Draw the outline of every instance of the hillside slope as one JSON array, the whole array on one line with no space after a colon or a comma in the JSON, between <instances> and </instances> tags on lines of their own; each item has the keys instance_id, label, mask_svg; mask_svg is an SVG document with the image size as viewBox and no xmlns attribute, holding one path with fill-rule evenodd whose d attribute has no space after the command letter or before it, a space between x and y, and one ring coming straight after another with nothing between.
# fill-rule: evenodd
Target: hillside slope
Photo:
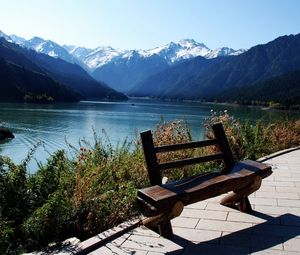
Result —
<instances>
[{"instance_id":1,"label":"hillside slope","mask_svg":"<svg viewBox=\"0 0 300 255\"><path fill-rule=\"evenodd\" d=\"M21 66L28 70L47 74L59 82L69 87L80 95L82 99L126 99L127 97L121 93L116 91L105 84L94 80L89 74L78 65L69 63L58 58L53 58L47 55L35 52L34 50L29 50L8 42L2 38L0 38L0 57L8 61Z\"/></svg>"},{"instance_id":2,"label":"hillside slope","mask_svg":"<svg viewBox=\"0 0 300 255\"><path fill-rule=\"evenodd\" d=\"M6 61L2 58L0 58L0 101L13 102L38 102L40 103L45 102L49 103L56 102L74 102L78 101L79 97L75 92L66 87L54 80L50 77L44 74L38 72L30 71L22 67Z\"/></svg>"},{"instance_id":3,"label":"hillside slope","mask_svg":"<svg viewBox=\"0 0 300 255\"><path fill-rule=\"evenodd\" d=\"M204 99L218 94L225 89L250 85L273 76L281 75L288 72L300 69L300 34L280 37L266 44L253 47L243 54L236 56L219 57L212 59L208 59L196 58L169 68L166 70L150 77L139 84L128 94L132 96L147 96L160 98L181 99Z\"/></svg>"},{"instance_id":4,"label":"hillside slope","mask_svg":"<svg viewBox=\"0 0 300 255\"><path fill-rule=\"evenodd\" d=\"M218 95L212 98L213 99L219 102L233 102L241 104L258 104L275 105L290 108L296 107L300 108L300 70L291 72L262 81L258 82L253 85L245 87L236 88L232 88L224 91Z\"/></svg>"}]
</instances>

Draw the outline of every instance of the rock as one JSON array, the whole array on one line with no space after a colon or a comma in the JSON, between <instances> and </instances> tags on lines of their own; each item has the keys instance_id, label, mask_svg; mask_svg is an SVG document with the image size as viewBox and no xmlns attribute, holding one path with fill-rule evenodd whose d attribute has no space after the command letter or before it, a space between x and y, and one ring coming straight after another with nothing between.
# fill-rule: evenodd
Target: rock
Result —
<instances>
[{"instance_id":1,"label":"rock","mask_svg":"<svg viewBox=\"0 0 300 255\"><path fill-rule=\"evenodd\" d=\"M3 140L10 139L14 138L14 136L12 132L5 128L1 127L0 128L0 140Z\"/></svg>"}]
</instances>

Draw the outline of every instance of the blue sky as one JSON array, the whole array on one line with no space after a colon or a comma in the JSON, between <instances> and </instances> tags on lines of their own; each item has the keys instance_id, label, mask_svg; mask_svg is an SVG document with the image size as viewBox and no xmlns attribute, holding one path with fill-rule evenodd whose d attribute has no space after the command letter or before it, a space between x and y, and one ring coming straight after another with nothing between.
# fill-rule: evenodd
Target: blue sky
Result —
<instances>
[{"instance_id":1,"label":"blue sky","mask_svg":"<svg viewBox=\"0 0 300 255\"><path fill-rule=\"evenodd\" d=\"M34 36L38 36L56 41L61 44L72 44L89 47L109 45L115 48L130 49L148 49L185 38L192 38L207 45L211 49L224 46L235 48L247 48L270 41L281 35L300 33L300 0L0 0L0 30L7 34L16 34L28 39Z\"/></svg>"}]
</instances>

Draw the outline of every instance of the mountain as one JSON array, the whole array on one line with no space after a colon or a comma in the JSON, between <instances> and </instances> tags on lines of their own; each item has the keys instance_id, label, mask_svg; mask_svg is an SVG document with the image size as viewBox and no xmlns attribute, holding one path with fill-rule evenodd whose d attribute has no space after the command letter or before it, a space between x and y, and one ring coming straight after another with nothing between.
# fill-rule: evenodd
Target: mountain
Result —
<instances>
[{"instance_id":1,"label":"mountain","mask_svg":"<svg viewBox=\"0 0 300 255\"><path fill-rule=\"evenodd\" d=\"M115 54L113 57L104 54L108 60L106 63L100 61L97 68L92 72L92 75L95 79L104 81L110 84L114 88L123 92L127 93L138 84L149 77L162 71L169 67L184 61L200 56L207 58L214 58L220 56L238 55L244 51L242 50L236 51L229 48L220 48L215 50L211 50L202 43L198 43L191 39L185 39L176 43L172 42L164 46L148 50L141 50L137 51L133 50L124 52L120 55Z\"/></svg>"},{"instance_id":2,"label":"mountain","mask_svg":"<svg viewBox=\"0 0 300 255\"><path fill-rule=\"evenodd\" d=\"M13 42L12 38L4 33L0 30L0 38L4 38L5 40L9 42Z\"/></svg>"},{"instance_id":3,"label":"mountain","mask_svg":"<svg viewBox=\"0 0 300 255\"><path fill-rule=\"evenodd\" d=\"M240 54L245 51L241 49L236 51L230 48L225 47L212 50L208 48L205 44L199 43L192 39L185 39L178 42L171 42L163 46L151 49L145 50L127 50L115 49L109 46L103 47L99 47L92 49L82 47L63 45L64 48L72 55L79 59L92 71L102 66L110 63L116 61L120 61L120 59L124 59L129 58L132 52L136 52L140 58L147 58L156 55L163 59L170 65L181 61L199 56L202 56L206 58L214 58L219 56L236 55Z\"/></svg>"},{"instance_id":4,"label":"mountain","mask_svg":"<svg viewBox=\"0 0 300 255\"><path fill-rule=\"evenodd\" d=\"M112 89L105 84L94 80L86 71L79 66L65 61L59 58L54 58L44 54L38 53L36 51L21 47L3 39L0 41L1 46L0 57L4 58L7 62L11 62L21 66L28 70L45 74L53 78L59 82L69 87L81 96L82 99L126 99L126 96Z\"/></svg>"},{"instance_id":5,"label":"mountain","mask_svg":"<svg viewBox=\"0 0 300 255\"><path fill-rule=\"evenodd\" d=\"M226 90L210 99L219 102L232 102L242 104L258 104L275 105L278 107L293 108L294 107L300 108L300 70L296 70L298 71L289 72L282 75L273 77L256 83L250 86L245 87L233 88Z\"/></svg>"},{"instance_id":6,"label":"mountain","mask_svg":"<svg viewBox=\"0 0 300 255\"><path fill-rule=\"evenodd\" d=\"M11 35L9 35L9 36L11 40L10 42L11 42L15 43L19 45L23 44L23 43L27 40L23 38L13 34Z\"/></svg>"},{"instance_id":7,"label":"mountain","mask_svg":"<svg viewBox=\"0 0 300 255\"><path fill-rule=\"evenodd\" d=\"M208 97L214 96L226 89L237 87L247 86L269 78L273 76L277 76L291 71L300 69L300 34L297 35L283 36L263 45L258 45L237 56L231 56L208 59L199 57L174 65L163 71L148 78L136 86L129 94L132 96L148 96L161 98L182 99L204 99Z\"/></svg>"},{"instance_id":8,"label":"mountain","mask_svg":"<svg viewBox=\"0 0 300 255\"><path fill-rule=\"evenodd\" d=\"M50 56L55 58L59 58L70 63L81 64L78 60L77 58L72 55L64 48L58 44L50 40L45 40L39 37L33 37L32 39L28 40L25 39L21 37L19 37L15 35L10 35L11 40L17 44L18 44L23 47L30 49L32 49L39 53L43 53Z\"/></svg>"},{"instance_id":9,"label":"mountain","mask_svg":"<svg viewBox=\"0 0 300 255\"><path fill-rule=\"evenodd\" d=\"M85 66L88 70L92 71L99 67L100 67L111 62L114 58L118 58L123 57L121 56L127 52L128 51L118 50L117 50L109 46L103 47L98 47L94 49L91 49L83 47L71 46L63 45L64 48L72 55L81 61Z\"/></svg>"},{"instance_id":10,"label":"mountain","mask_svg":"<svg viewBox=\"0 0 300 255\"><path fill-rule=\"evenodd\" d=\"M204 56L208 55L211 51L207 46L202 43L198 43L192 39L187 39L176 42L178 43L173 42L161 47L156 47L156 48L144 51L140 51L140 54L145 57L147 57L151 56L155 54L159 56L165 60L169 65L171 65L177 62L188 59L193 58L197 56Z\"/></svg>"},{"instance_id":11,"label":"mountain","mask_svg":"<svg viewBox=\"0 0 300 255\"><path fill-rule=\"evenodd\" d=\"M99 80L103 80L108 83L117 90L125 93L133 88L137 84L142 81L147 77L153 74L155 74L165 69L169 66L166 61L155 54L148 57L144 57L140 55L137 51L129 51L121 57L102 66L96 69L92 74L95 79Z\"/></svg>"},{"instance_id":12,"label":"mountain","mask_svg":"<svg viewBox=\"0 0 300 255\"><path fill-rule=\"evenodd\" d=\"M147 57L155 54L161 57L166 60L169 65L200 56L210 59L211 58L215 58L220 56L224 56L237 55L242 53L246 50L241 49L237 51L227 47L218 48L214 50L209 49L205 44L199 43L192 39L185 39L178 42L172 42L164 46L144 51L139 51L140 55Z\"/></svg>"},{"instance_id":13,"label":"mountain","mask_svg":"<svg viewBox=\"0 0 300 255\"><path fill-rule=\"evenodd\" d=\"M15 102L37 102L41 103L46 102L74 102L78 101L78 95L73 91L61 84L45 74L28 70L18 65L8 62L2 58L0 58L0 101Z\"/></svg>"},{"instance_id":14,"label":"mountain","mask_svg":"<svg viewBox=\"0 0 300 255\"><path fill-rule=\"evenodd\" d=\"M178 42L171 42L163 46L147 50L127 50L115 49L109 46L92 49L82 47L67 45L62 46L50 40L45 40L39 37L33 37L30 41L15 35L11 35L10 39L21 46L43 53L55 58L60 58L70 63L76 63L89 72L93 78L99 81L103 81L115 89L126 93L138 84L147 78L164 70L169 66L194 58L198 56L202 56L209 59L224 56L236 55L241 54L245 50L235 50L225 47L212 50L208 48L205 44L199 43L192 39L185 39Z\"/></svg>"}]
</instances>

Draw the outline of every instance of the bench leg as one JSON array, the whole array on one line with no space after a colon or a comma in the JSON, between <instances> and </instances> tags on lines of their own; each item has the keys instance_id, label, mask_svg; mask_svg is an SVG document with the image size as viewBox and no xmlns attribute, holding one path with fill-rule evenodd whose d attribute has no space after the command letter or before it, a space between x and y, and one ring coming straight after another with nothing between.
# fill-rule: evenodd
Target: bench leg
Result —
<instances>
[{"instance_id":1,"label":"bench leg","mask_svg":"<svg viewBox=\"0 0 300 255\"><path fill-rule=\"evenodd\" d=\"M181 201L177 201L173 206L171 210L172 211L162 213L145 219L143 221L143 225L144 225L153 230L156 232L158 232L161 236L169 239L173 237L173 233L172 226L170 220L174 218L179 216L183 210L184 206L184 205Z\"/></svg>"},{"instance_id":2,"label":"bench leg","mask_svg":"<svg viewBox=\"0 0 300 255\"><path fill-rule=\"evenodd\" d=\"M260 176L257 176L252 184L242 189L234 191L230 193L220 201L222 205L230 207L235 208L243 212L249 213L253 212L252 211L251 205L249 201L248 196L260 188L262 179Z\"/></svg>"},{"instance_id":3,"label":"bench leg","mask_svg":"<svg viewBox=\"0 0 300 255\"><path fill-rule=\"evenodd\" d=\"M166 222L165 222L159 225L159 234L163 237L169 239L173 237L173 232L172 228L171 223L172 222L168 221Z\"/></svg>"},{"instance_id":4,"label":"bench leg","mask_svg":"<svg viewBox=\"0 0 300 255\"><path fill-rule=\"evenodd\" d=\"M237 206L238 210L242 211L240 212L248 213L252 213L253 211L248 197L244 197L238 204L237 202Z\"/></svg>"}]
</instances>

